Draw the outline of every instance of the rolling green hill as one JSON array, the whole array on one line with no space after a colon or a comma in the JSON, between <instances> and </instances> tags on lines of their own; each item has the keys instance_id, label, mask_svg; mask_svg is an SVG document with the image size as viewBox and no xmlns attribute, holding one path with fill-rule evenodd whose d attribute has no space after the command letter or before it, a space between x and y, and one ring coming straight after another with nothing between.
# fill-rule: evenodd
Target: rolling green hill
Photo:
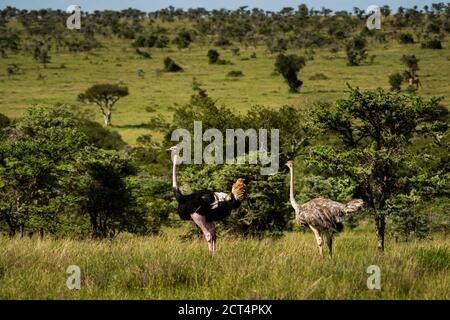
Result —
<instances>
[{"instance_id":1,"label":"rolling green hill","mask_svg":"<svg viewBox=\"0 0 450 320\"><path fill-rule=\"evenodd\" d=\"M12 117L20 117L26 108L33 104L50 104L61 103L78 105L92 110L101 122L100 116L95 106L84 106L77 102L77 95L93 84L102 83L120 83L129 86L130 95L117 103L112 123L127 142L134 144L137 137L149 131L140 126L158 113L170 118L172 106L187 104L192 93L192 80L194 76L218 103L243 112L253 105L260 105L276 108L286 105L307 106L319 101L334 101L345 96L348 84L364 89L389 88L388 76L392 73L401 72L406 68L399 62L403 54L415 54L420 60L419 74L423 87L418 91L421 96L449 96L450 82L447 78L450 71L450 46L444 42L444 50L421 49L419 44L401 45L392 42L384 46L376 45L369 46L369 55L376 55L375 62L355 67L348 66L344 50L340 50L333 60L328 49L316 49L314 59L307 62L299 77L304 83L299 94L290 94L281 76L273 74L276 55L269 55L264 47L241 49L240 56L235 56L228 50L219 50L222 58L231 61L232 65L209 65L207 55L208 47L195 46L190 49L151 49L152 59L144 59L136 54L129 41L116 39L102 41L104 47L88 54L82 53L77 54L51 52L51 62L45 69L28 55L12 55L0 60L0 70L5 70L8 65L17 64L22 71L10 78L4 72L0 76L0 112ZM184 68L184 73L161 73L163 61L168 55ZM227 73L232 70L243 71L243 76L238 78L227 77ZM308 80L317 73L324 73L329 80ZM304 55L304 50L290 50L289 52ZM137 73L140 68L145 72L144 77L140 78ZM145 110L150 107L156 111L151 114ZM249 59L255 51L257 59Z\"/></svg>"}]
</instances>

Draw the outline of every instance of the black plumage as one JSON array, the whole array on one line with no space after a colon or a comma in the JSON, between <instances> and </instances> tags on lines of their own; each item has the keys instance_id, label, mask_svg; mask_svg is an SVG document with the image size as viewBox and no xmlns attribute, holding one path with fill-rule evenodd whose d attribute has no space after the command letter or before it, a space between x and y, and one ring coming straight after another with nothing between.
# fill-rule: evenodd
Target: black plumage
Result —
<instances>
[{"instance_id":1,"label":"black plumage","mask_svg":"<svg viewBox=\"0 0 450 320\"><path fill-rule=\"evenodd\" d=\"M244 179L240 178L233 184L232 189L230 193L218 192L207 190L202 190L196 191L188 195L183 195L178 187L177 180L176 168L178 160L177 147L173 147L168 150L172 152L173 165L172 178L172 186L174 195L178 203L178 211L179 215L182 220L192 220L200 229L203 233L208 243L208 247L210 254L216 251L216 230L214 224L215 221L219 221L224 219L230 215L233 209L237 209L245 197L246 192Z\"/></svg>"},{"instance_id":2,"label":"black plumage","mask_svg":"<svg viewBox=\"0 0 450 320\"><path fill-rule=\"evenodd\" d=\"M193 213L197 213L205 217L206 221L209 222L219 221L224 219L230 215L233 209L236 209L240 206L241 202L235 199L234 195L230 192L229 198L225 200L220 199L215 191L203 190L196 191L188 195L183 195L178 188L173 188L174 195L178 203L178 214L182 220L190 220Z\"/></svg>"}]
</instances>

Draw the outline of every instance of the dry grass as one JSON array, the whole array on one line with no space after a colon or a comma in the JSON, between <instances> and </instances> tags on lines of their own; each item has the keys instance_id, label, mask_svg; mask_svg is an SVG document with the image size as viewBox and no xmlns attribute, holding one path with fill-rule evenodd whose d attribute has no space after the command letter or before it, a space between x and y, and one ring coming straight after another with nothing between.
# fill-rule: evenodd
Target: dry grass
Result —
<instances>
[{"instance_id":1,"label":"dry grass","mask_svg":"<svg viewBox=\"0 0 450 320\"><path fill-rule=\"evenodd\" d=\"M399 243L388 243L387 252L383 255L376 253L374 237L365 230L357 232L344 232L335 240L335 256L331 259L320 259L311 233L290 233L279 240L266 239L261 241L227 238L219 238L219 250L213 258L208 255L204 241L182 242L172 230L160 237L138 237L123 235L113 241L79 241L73 240L0 238L0 299L450 299L450 244L443 238L419 242ZM66 270L69 265L79 265L82 276L82 290L69 291L66 286ZM367 289L367 268L371 265L378 265L381 269L381 291L371 291Z\"/></svg>"}]
</instances>

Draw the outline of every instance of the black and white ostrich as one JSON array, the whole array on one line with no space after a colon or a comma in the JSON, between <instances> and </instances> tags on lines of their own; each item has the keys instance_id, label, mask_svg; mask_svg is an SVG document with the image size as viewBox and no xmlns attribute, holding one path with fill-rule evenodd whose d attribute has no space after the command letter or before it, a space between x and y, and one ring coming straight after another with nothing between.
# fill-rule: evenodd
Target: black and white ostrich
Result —
<instances>
[{"instance_id":1,"label":"black and white ostrich","mask_svg":"<svg viewBox=\"0 0 450 320\"><path fill-rule=\"evenodd\" d=\"M290 202L295 211L296 218L296 222L300 225L308 226L314 233L319 250L320 255L323 256L323 248L324 244L322 236L325 235L327 242L330 258L332 255L332 244L334 232L335 233L342 231L343 227L342 220L347 215L355 212L364 206L364 202L360 199L352 200L345 204L324 198L316 198L303 204L298 204L294 195L294 162L289 160L286 164L290 170Z\"/></svg>"},{"instance_id":2,"label":"black and white ostrich","mask_svg":"<svg viewBox=\"0 0 450 320\"><path fill-rule=\"evenodd\" d=\"M207 190L199 190L187 195L183 195L180 190L177 183L176 167L178 160L177 148L176 146L169 149L173 163L173 174L172 178L173 182L173 189L174 195L178 203L178 211L179 215L182 220L192 220L200 229L203 233L208 243L208 247L210 254L216 251L216 232L214 222L223 220L230 215L233 209L237 209L241 204L245 196L245 188L244 179L239 179L233 185L231 193L218 192Z\"/></svg>"}]
</instances>

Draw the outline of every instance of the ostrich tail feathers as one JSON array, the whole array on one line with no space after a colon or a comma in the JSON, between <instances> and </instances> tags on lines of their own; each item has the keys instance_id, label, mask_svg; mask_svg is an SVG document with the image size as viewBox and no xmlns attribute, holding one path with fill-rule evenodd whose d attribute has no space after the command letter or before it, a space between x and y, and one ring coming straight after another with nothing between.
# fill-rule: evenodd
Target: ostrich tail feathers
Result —
<instances>
[{"instance_id":1,"label":"ostrich tail feathers","mask_svg":"<svg viewBox=\"0 0 450 320\"><path fill-rule=\"evenodd\" d=\"M245 197L246 192L244 180L243 179L239 179L233 184L232 189L232 194L233 194L235 199L239 201L243 201Z\"/></svg>"},{"instance_id":2,"label":"ostrich tail feathers","mask_svg":"<svg viewBox=\"0 0 450 320\"><path fill-rule=\"evenodd\" d=\"M344 210L343 210L346 214L355 212L362 208L364 205L364 201L360 199L355 199L357 200L353 200L345 204Z\"/></svg>"}]
</instances>

